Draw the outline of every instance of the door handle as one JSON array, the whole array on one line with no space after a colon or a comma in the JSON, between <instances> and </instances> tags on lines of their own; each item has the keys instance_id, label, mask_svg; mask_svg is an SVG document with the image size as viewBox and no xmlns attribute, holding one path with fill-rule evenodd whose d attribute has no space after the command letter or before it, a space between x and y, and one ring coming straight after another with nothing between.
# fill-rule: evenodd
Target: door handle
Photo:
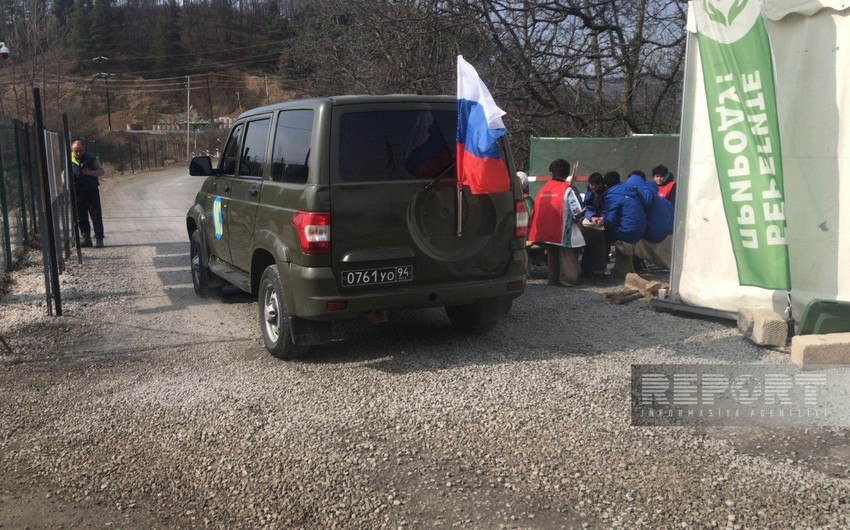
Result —
<instances>
[{"instance_id":1,"label":"door handle","mask_svg":"<svg viewBox=\"0 0 850 530\"><path fill-rule=\"evenodd\" d=\"M253 197L257 196L258 194L258 189L256 188L251 188L249 191L249 195Z\"/></svg>"}]
</instances>

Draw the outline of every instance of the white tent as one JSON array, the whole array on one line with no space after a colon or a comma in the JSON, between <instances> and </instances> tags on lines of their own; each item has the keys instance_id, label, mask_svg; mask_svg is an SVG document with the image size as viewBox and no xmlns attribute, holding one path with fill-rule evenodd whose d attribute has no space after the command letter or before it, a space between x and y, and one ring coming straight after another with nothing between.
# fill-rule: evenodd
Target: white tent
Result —
<instances>
[{"instance_id":1,"label":"white tent","mask_svg":"<svg viewBox=\"0 0 850 530\"><path fill-rule=\"evenodd\" d=\"M772 50L785 191L786 237L790 267L792 312L798 319L810 299L850 300L850 75L850 1L828 0L761 0ZM786 309L789 292L740 286L723 205L710 132L709 115L696 35L693 5L689 5L688 48L679 163L674 259L671 274L671 297L687 306L732 314L746 307L770 308L782 314Z\"/></svg>"}]
</instances>

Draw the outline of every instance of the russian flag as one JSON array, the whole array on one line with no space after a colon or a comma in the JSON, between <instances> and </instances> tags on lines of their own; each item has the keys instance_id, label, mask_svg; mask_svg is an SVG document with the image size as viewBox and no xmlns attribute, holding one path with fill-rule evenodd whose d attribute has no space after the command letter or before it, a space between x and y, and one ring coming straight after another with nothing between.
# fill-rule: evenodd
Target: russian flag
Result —
<instances>
[{"instance_id":1,"label":"russian flag","mask_svg":"<svg viewBox=\"0 0 850 530\"><path fill-rule=\"evenodd\" d=\"M464 185L468 185L472 194L500 193L510 190L510 180L507 167L500 158L497 139L507 133L501 117L506 113L496 105L488 89L481 80L473 66L458 55L457 87L458 92L457 151L457 166L458 190Z\"/></svg>"}]
</instances>

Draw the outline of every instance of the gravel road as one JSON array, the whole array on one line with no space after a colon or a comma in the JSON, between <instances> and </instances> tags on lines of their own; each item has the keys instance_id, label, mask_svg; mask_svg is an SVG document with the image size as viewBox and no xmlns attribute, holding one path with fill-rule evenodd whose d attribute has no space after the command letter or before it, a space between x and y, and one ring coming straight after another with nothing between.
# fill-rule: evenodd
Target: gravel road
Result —
<instances>
[{"instance_id":1,"label":"gravel road","mask_svg":"<svg viewBox=\"0 0 850 530\"><path fill-rule=\"evenodd\" d=\"M644 363L758 363L788 365L787 351L755 347L730 324L654 311L645 300L612 306L600 294L611 286L587 285L565 290L534 281L515 303L511 318L485 337L468 337L454 333L442 311L405 311L380 328L364 322L351 323L352 340L320 347L310 357L290 363L273 359L261 345L255 300L235 290L225 290L219 299L199 300L192 291L183 218L201 182L180 168L104 179L106 249L83 249L83 264L71 260L61 279L64 316L46 317L40 254L32 251L0 301L0 331L15 353L0 353L0 527L7 528L589 528L841 528L850 526L850 450L844 429L630 426L629 366Z\"/></svg>"}]
</instances>

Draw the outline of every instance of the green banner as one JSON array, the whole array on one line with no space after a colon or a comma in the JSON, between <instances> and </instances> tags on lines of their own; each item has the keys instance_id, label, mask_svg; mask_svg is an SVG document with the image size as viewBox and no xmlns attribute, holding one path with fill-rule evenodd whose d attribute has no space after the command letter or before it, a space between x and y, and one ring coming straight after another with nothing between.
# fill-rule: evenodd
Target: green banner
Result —
<instances>
[{"instance_id":1,"label":"green banner","mask_svg":"<svg viewBox=\"0 0 850 530\"><path fill-rule=\"evenodd\" d=\"M716 166L724 208L734 251L740 284L778 290L791 290L786 230L784 191L779 132L770 44L758 0L696 0L694 4L699 44Z\"/></svg>"}]
</instances>

